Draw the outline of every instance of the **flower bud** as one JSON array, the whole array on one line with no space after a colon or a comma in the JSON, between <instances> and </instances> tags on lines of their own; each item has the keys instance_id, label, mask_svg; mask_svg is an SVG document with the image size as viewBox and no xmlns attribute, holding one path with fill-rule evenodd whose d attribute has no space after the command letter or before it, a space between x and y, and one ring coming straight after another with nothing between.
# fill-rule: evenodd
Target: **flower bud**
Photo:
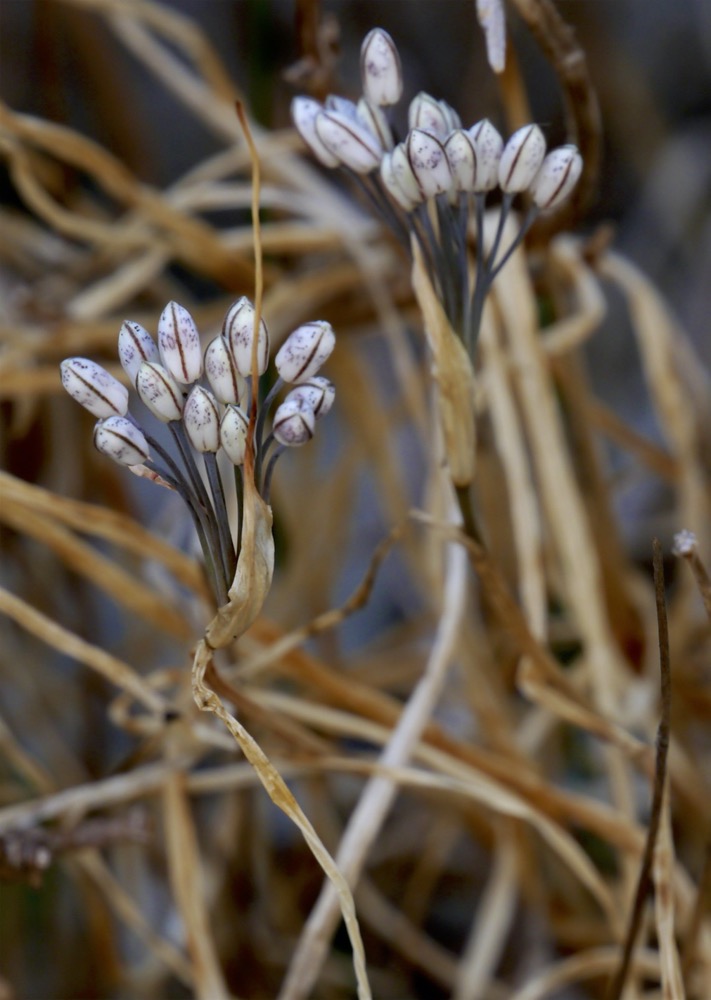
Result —
<instances>
[{"instance_id":1,"label":"flower bud","mask_svg":"<svg viewBox=\"0 0 711 1000\"><path fill-rule=\"evenodd\" d=\"M315 123L316 117L323 109L322 105L317 101L306 97L295 97L291 104L291 115L293 123L301 137L322 165L331 168L338 166L340 161L324 145L316 133Z\"/></svg>"},{"instance_id":2,"label":"flower bud","mask_svg":"<svg viewBox=\"0 0 711 1000\"><path fill-rule=\"evenodd\" d=\"M366 128L357 121L335 111L324 110L317 115L315 125L317 135L327 149L343 164L357 173L368 173L378 168L383 152L375 136Z\"/></svg>"},{"instance_id":3,"label":"flower bud","mask_svg":"<svg viewBox=\"0 0 711 1000\"><path fill-rule=\"evenodd\" d=\"M399 54L391 36L383 29L375 28L368 33L362 43L360 57L361 75L363 90L366 100L373 106L389 106L395 104L400 98L403 87L402 69Z\"/></svg>"},{"instance_id":4,"label":"flower bud","mask_svg":"<svg viewBox=\"0 0 711 1000\"><path fill-rule=\"evenodd\" d=\"M199 378L202 372L202 352L198 330L190 313L182 306L172 300L162 312L158 324L158 345L162 363L176 381L185 384L191 384Z\"/></svg>"},{"instance_id":5,"label":"flower bud","mask_svg":"<svg viewBox=\"0 0 711 1000\"><path fill-rule=\"evenodd\" d=\"M531 184L530 192L536 205L543 210L551 209L556 206L567 197L579 179L582 170L583 162L580 153L574 145L565 145L550 152L545 158L538 173Z\"/></svg>"},{"instance_id":6,"label":"flower bud","mask_svg":"<svg viewBox=\"0 0 711 1000\"><path fill-rule=\"evenodd\" d=\"M469 128L469 134L474 142L477 155L477 168L474 191L483 192L491 190L498 185L498 169L503 147L503 140L500 134L487 118Z\"/></svg>"},{"instance_id":7,"label":"flower bud","mask_svg":"<svg viewBox=\"0 0 711 1000\"><path fill-rule=\"evenodd\" d=\"M273 430L274 436L279 443L291 447L301 446L313 437L315 422L315 416L312 410L303 408L302 403L298 400L285 400L276 410L273 422Z\"/></svg>"},{"instance_id":8,"label":"flower bud","mask_svg":"<svg viewBox=\"0 0 711 1000\"><path fill-rule=\"evenodd\" d=\"M137 322L131 321L125 321L121 327L118 340L118 353L120 362L122 366L132 383L135 383L137 373L142 361L159 361L159 355L158 348L147 330Z\"/></svg>"},{"instance_id":9,"label":"flower bud","mask_svg":"<svg viewBox=\"0 0 711 1000\"><path fill-rule=\"evenodd\" d=\"M230 461L236 466L242 465L245 455L248 425L248 417L240 407L230 403L226 408L220 424L220 442Z\"/></svg>"},{"instance_id":10,"label":"flower bud","mask_svg":"<svg viewBox=\"0 0 711 1000\"><path fill-rule=\"evenodd\" d=\"M425 200L425 196L411 166L406 148L404 143L398 143L393 150L391 158L392 173L396 182L406 199L410 199L414 208Z\"/></svg>"},{"instance_id":11,"label":"flower bud","mask_svg":"<svg viewBox=\"0 0 711 1000\"><path fill-rule=\"evenodd\" d=\"M331 410L335 397L335 386L327 378L320 376L314 376L306 381L300 383L286 395L284 402L296 400L302 408L311 410L317 420L325 416Z\"/></svg>"},{"instance_id":12,"label":"flower bud","mask_svg":"<svg viewBox=\"0 0 711 1000\"><path fill-rule=\"evenodd\" d=\"M446 101L441 99L439 104L447 126L447 134L456 129L460 129L462 126L461 118L455 109Z\"/></svg>"},{"instance_id":13,"label":"flower bud","mask_svg":"<svg viewBox=\"0 0 711 1000\"><path fill-rule=\"evenodd\" d=\"M94 444L99 451L121 465L131 466L138 465L148 460L150 454L148 444L142 431L130 420L122 416L111 416L99 421L96 425L94 431Z\"/></svg>"},{"instance_id":14,"label":"flower bud","mask_svg":"<svg viewBox=\"0 0 711 1000\"><path fill-rule=\"evenodd\" d=\"M416 199L408 196L402 188L396 175L393 162L393 154L385 153L381 162L380 171L381 180L388 193L404 211L411 212L421 201L418 189L418 195ZM416 182L410 168L403 150L406 166L416 187Z\"/></svg>"},{"instance_id":15,"label":"flower bud","mask_svg":"<svg viewBox=\"0 0 711 1000\"><path fill-rule=\"evenodd\" d=\"M91 360L78 357L63 360L60 367L62 384L71 397L96 417L105 418L114 415L125 415L128 407L128 390L103 368Z\"/></svg>"},{"instance_id":16,"label":"flower bud","mask_svg":"<svg viewBox=\"0 0 711 1000\"><path fill-rule=\"evenodd\" d=\"M220 418L218 402L211 392L199 385L195 385L192 389L185 403L182 418L189 440L197 452L217 452L220 446Z\"/></svg>"},{"instance_id":17,"label":"flower bud","mask_svg":"<svg viewBox=\"0 0 711 1000\"><path fill-rule=\"evenodd\" d=\"M354 122L358 121L357 105L353 101L340 95L329 94L324 103L324 109L327 111L332 111Z\"/></svg>"},{"instance_id":18,"label":"flower bud","mask_svg":"<svg viewBox=\"0 0 711 1000\"><path fill-rule=\"evenodd\" d=\"M452 174L454 190L460 192L470 192L474 190L477 170L477 156L475 144L469 132L461 129L452 131L445 142L444 147Z\"/></svg>"},{"instance_id":19,"label":"flower bud","mask_svg":"<svg viewBox=\"0 0 711 1000\"><path fill-rule=\"evenodd\" d=\"M392 131L385 115L380 107L369 104L365 99L361 98L357 105L357 120L375 136L382 150L392 150L394 143Z\"/></svg>"},{"instance_id":20,"label":"flower bud","mask_svg":"<svg viewBox=\"0 0 711 1000\"><path fill-rule=\"evenodd\" d=\"M285 340L275 358L275 365L282 379L288 383L305 381L317 372L331 354L335 345L335 335L330 324L324 321L316 321L298 327Z\"/></svg>"},{"instance_id":21,"label":"flower bud","mask_svg":"<svg viewBox=\"0 0 711 1000\"><path fill-rule=\"evenodd\" d=\"M141 362L136 378L136 389L142 401L154 416L163 422L170 422L181 418L183 406L183 400L182 391L170 374L163 366L155 362Z\"/></svg>"},{"instance_id":22,"label":"flower bud","mask_svg":"<svg viewBox=\"0 0 711 1000\"><path fill-rule=\"evenodd\" d=\"M210 342L205 352L204 359L204 365L205 373L215 396L222 403L239 403L245 395L247 390L246 380L238 373L234 358L226 340L223 336L219 336Z\"/></svg>"},{"instance_id":23,"label":"flower bud","mask_svg":"<svg viewBox=\"0 0 711 1000\"><path fill-rule=\"evenodd\" d=\"M255 311L251 302L243 295L228 311L224 319L222 333L229 345L238 372L244 379L252 375L252 349L254 334ZM257 352L257 370L259 375L263 374L267 367L269 358L269 337L265 321L260 319Z\"/></svg>"},{"instance_id":24,"label":"flower bud","mask_svg":"<svg viewBox=\"0 0 711 1000\"><path fill-rule=\"evenodd\" d=\"M443 145L433 134L419 129L412 129L408 135L406 142L406 150L409 163L424 198L429 198L448 191L452 184L452 174Z\"/></svg>"},{"instance_id":25,"label":"flower bud","mask_svg":"<svg viewBox=\"0 0 711 1000\"><path fill-rule=\"evenodd\" d=\"M521 192L527 189L539 171L545 155L546 143L541 129L535 123L518 129L508 140L501 155L498 174L500 187L504 192L511 193Z\"/></svg>"},{"instance_id":26,"label":"flower bud","mask_svg":"<svg viewBox=\"0 0 711 1000\"><path fill-rule=\"evenodd\" d=\"M450 132L449 114L438 100L425 92L421 92L411 101L408 111L408 129L418 129L429 132L436 137L443 139Z\"/></svg>"}]
</instances>

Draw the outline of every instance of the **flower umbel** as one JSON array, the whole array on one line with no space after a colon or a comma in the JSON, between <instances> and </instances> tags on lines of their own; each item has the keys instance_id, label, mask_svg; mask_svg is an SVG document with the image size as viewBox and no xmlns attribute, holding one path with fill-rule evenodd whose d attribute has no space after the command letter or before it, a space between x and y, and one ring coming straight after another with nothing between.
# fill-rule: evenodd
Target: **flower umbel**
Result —
<instances>
[{"instance_id":1,"label":"flower umbel","mask_svg":"<svg viewBox=\"0 0 711 1000\"><path fill-rule=\"evenodd\" d=\"M251 362L255 323L254 306L244 296L228 309L221 334L209 343L203 355L198 329L188 310L174 302L168 303L158 322L158 345L140 324L125 320L119 331L118 352L122 364L149 416L166 425L172 437L175 450L168 449L139 424L129 410L129 390L102 367L86 358L71 358L61 362L62 383L71 396L98 418L93 440L100 453L159 484L174 489L186 503L196 529L218 606L224 607L239 558L243 527L245 476L250 475L250 485L268 506L271 482L277 460L287 448L302 445L313 436L316 420L329 411L336 391L328 379L316 374L334 348L335 336L329 323L319 320L297 328L286 339L276 358L278 375L266 396L260 400L259 385L252 385ZM258 330L257 357L259 375L267 370L269 359L269 333L262 319ZM275 413L271 433L264 433L271 407L288 382L296 384ZM237 523L229 522L228 494L237 494ZM200 384L204 372L208 385Z\"/></svg>"}]
</instances>

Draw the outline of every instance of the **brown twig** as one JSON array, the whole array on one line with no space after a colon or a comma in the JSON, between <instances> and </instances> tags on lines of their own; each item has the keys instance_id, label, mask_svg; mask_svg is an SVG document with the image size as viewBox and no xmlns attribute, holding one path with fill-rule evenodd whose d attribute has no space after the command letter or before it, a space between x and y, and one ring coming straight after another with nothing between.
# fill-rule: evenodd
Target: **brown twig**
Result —
<instances>
[{"instance_id":1,"label":"brown twig","mask_svg":"<svg viewBox=\"0 0 711 1000\"><path fill-rule=\"evenodd\" d=\"M652 885L652 864L660 822L670 736L671 712L671 674L668 627L666 609L662 549L658 539L653 540L653 563L660 660L660 680L661 712L657 733L654 787L650 818L634 901L620 964L606 991L605 1000L620 1000L630 967L632 956L643 915L645 903Z\"/></svg>"}]
</instances>

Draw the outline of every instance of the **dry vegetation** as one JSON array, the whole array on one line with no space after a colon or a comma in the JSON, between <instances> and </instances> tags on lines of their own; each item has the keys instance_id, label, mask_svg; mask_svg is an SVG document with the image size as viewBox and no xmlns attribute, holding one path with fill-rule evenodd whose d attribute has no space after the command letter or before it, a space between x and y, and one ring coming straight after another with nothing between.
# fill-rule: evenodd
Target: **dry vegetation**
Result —
<instances>
[{"instance_id":1,"label":"dry vegetation","mask_svg":"<svg viewBox=\"0 0 711 1000\"><path fill-rule=\"evenodd\" d=\"M709 921L709 626L701 597L711 545L708 466L711 395L684 335L641 273L604 243L549 231L512 259L495 284L484 319L478 362L475 501L485 527L486 549L460 531L441 452L430 367L407 262L346 191L312 165L293 133L255 131L262 169L264 312L276 344L298 323L322 315L339 333L328 371L339 393L330 426L306 448L283 460L273 488L278 570L263 613L241 641L221 652L210 684L276 768L272 798L282 777L352 887L373 996L487 998L602 997L619 969L648 832L656 769L659 823L626 997L711 996L711 925ZM166 300L187 304L207 338L236 294L253 294L254 262L249 154L234 113L234 87L199 27L158 3L74 0L154 75L211 132L219 150L160 190L83 134L0 104L0 151L19 202L0 211L0 395L2 416L0 645L0 998L37 997L348 997L356 992L350 941L338 930L339 902L298 829L277 810L221 721L196 710L191 691L192 650L214 612L178 500L130 478L91 449L90 418L61 393L57 365L65 355L89 355L123 378L114 355L118 326L127 315L152 329ZM665 538L672 696L670 755L656 754L664 616L651 573L652 537L641 565L616 524L616 493L631 475L665 484L674 528L694 531L699 544L675 564ZM593 394L584 359L613 287L624 299L643 377L665 444L645 440ZM521 90L507 77L505 87L514 121ZM533 21L540 5L518 1Z\"/></svg>"}]
</instances>

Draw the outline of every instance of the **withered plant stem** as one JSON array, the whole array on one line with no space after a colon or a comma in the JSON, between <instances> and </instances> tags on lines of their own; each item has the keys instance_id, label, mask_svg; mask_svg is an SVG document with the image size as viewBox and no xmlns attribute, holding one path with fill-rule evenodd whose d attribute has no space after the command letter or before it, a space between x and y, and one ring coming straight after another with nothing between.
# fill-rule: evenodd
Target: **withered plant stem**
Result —
<instances>
[{"instance_id":1,"label":"withered plant stem","mask_svg":"<svg viewBox=\"0 0 711 1000\"><path fill-rule=\"evenodd\" d=\"M654 854L660 824L670 736L671 718L671 671L668 626L666 610L662 547L656 537L653 542L653 564L660 664L660 719L657 732L653 796L648 829L635 895L622 955L618 969L610 981L605 996L605 1000L620 1000L629 971L636 940L642 920L645 904L652 885L652 870Z\"/></svg>"}]
</instances>

